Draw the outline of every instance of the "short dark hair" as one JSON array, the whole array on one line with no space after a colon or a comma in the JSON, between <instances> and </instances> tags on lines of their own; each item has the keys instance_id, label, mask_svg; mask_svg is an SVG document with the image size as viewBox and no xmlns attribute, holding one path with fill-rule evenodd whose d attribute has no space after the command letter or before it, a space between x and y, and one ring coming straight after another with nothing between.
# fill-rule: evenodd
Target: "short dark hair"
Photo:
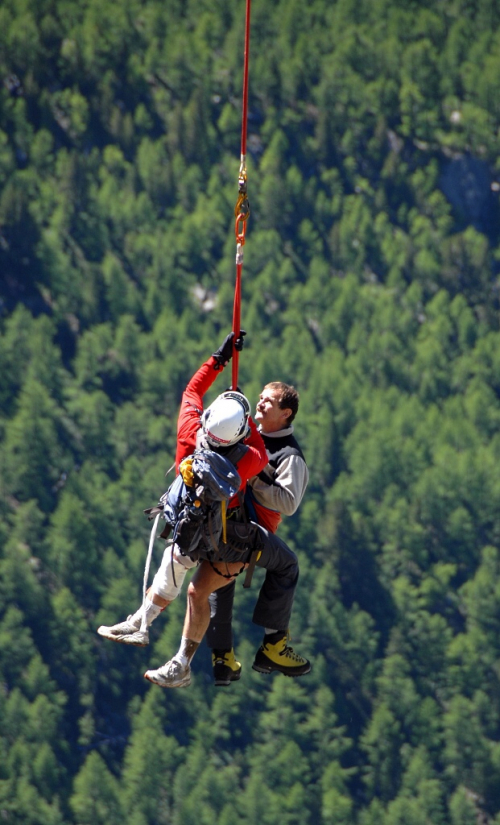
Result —
<instances>
[{"instance_id":1,"label":"short dark hair","mask_svg":"<svg viewBox=\"0 0 500 825\"><path fill-rule=\"evenodd\" d=\"M288 424L291 425L298 411L299 405L299 396L298 392L294 387L283 382L269 382L265 387L279 392L278 403L280 409L290 408L292 412L288 418Z\"/></svg>"}]
</instances>

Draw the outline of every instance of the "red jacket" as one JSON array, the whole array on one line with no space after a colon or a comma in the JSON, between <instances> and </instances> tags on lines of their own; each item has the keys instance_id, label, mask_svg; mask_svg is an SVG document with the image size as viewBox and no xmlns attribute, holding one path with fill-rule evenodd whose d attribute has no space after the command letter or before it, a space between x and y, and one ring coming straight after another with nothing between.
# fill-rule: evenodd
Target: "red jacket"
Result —
<instances>
[{"instance_id":1,"label":"red jacket","mask_svg":"<svg viewBox=\"0 0 500 825\"><path fill-rule=\"evenodd\" d=\"M183 394L178 420L177 432L176 471L183 459L192 454L196 447L196 437L201 425L201 415L203 411L203 397L222 370L216 370L217 361L211 356L200 368L189 382ZM237 462L237 469L242 481L240 490L244 491L247 480L261 472L268 462L268 458L264 442L253 421L250 417L249 422L251 431L244 443L248 448L247 453ZM238 500L235 496L229 503L229 507L238 505Z\"/></svg>"}]
</instances>

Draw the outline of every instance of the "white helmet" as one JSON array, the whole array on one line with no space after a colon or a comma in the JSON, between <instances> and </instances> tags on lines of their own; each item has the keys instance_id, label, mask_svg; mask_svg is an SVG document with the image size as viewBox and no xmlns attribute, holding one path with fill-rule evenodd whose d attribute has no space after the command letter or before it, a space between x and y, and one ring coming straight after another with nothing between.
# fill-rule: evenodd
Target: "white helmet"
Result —
<instances>
[{"instance_id":1,"label":"white helmet","mask_svg":"<svg viewBox=\"0 0 500 825\"><path fill-rule=\"evenodd\" d=\"M248 400L242 393L235 391L227 391L217 397L203 414L201 419L203 431L207 441L212 447L229 447L249 435L249 427L248 420L251 410Z\"/></svg>"}]
</instances>

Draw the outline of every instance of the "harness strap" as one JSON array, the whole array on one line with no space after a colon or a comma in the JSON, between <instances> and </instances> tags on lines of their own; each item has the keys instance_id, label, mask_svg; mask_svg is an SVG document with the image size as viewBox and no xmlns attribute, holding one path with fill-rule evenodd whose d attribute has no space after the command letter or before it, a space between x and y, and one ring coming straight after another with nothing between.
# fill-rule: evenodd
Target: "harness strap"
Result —
<instances>
[{"instance_id":1,"label":"harness strap","mask_svg":"<svg viewBox=\"0 0 500 825\"><path fill-rule=\"evenodd\" d=\"M254 521L257 522L257 517L254 506L251 498L251 494L248 487L244 496L239 490L238 494L238 498L243 515L244 522L248 523L249 521L247 510L248 505L251 513L254 517ZM246 589L250 588L256 564L261 555L262 551L257 549L254 549L251 554L249 564L246 571L246 574L243 586Z\"/></svg>"},{"instance_id":2,"label":"harness strap","mask_svg":"<svg viewBox=\"0 0 500 825\"><path fill-rule=\"evenodd\" d=\"M225 499L221 502L222 520L222 540L225 545L227 542L227 503Z\"/></svg>"},{"instance_id":3,"label":"harness strap","mask_svg":"<svg viewBox=\"0 0 500 825\"><path fill-rule=\"evenodd\" d=\"M147 516L149 521L153 520L154 517L160 515L164 512L164 508L163 505L146 509L143 511ZM171 532L172 528L167 522L159 536L159 537L167 540Z\"/></svg>"},{"instance_id":4,"label":"harness strap","mask_svg":"<svg viewBox=\"0 0 500 825\"><path fill-rule=\"evenodd\" d=\"M219 553L219 550L217 542L213 531L212 524L212 518L210 512L208 515L208 524L210 539L213 549L216 555L220 554Z\"/></svg>"},{"instance_id":5,"label":"harness strap","mask_svg":"<svg viewBox=\"0 0 500 825\"><path fill-rule=\"evenodd\" d=\"M249 564L246 573L245 579L243 585L244 588L250 588L252 579L256 564L259 559L261 555L262 550L254 550L251 555Z\"/></svg>"},{"instance_id":6,"label":"harness strap","mask_svg":"<svg viewBox=\"0 0 500 825\"><path fill-rule=\"evenodd\" d=\"M215 572L220 576L226 579L230 579L234 578L242 573L245 568L245 564L243 564L241 569L237 573L229 574L225 574L223 573L215 567L213 562L210 560L208 560L210 565L214 571Z\"/></svg>"}]
</instances>

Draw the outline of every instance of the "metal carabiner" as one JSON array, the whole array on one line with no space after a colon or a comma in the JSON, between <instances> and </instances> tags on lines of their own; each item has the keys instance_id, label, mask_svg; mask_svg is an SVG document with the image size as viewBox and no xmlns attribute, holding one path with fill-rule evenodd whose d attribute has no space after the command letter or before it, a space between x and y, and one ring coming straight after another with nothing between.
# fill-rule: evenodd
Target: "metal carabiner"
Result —
<instances>
[{"instance_id":1,"label":"metal carabiner","mask_svg":"<svg viewBox=\"0 0 500 825\"><path fill-rule=\"evenodd\" d=\"M239 213L236 218L235 227L235 235L237 244L243 246L245 243L246 225L249 215L249 211L245 213Z\"/></svg>"},{"instance_id":2,"label":"metal carabiner","mask_svg":"<svg viewBox=\"0 0 500 825\"><path fill-rule=\"evenodd\" d=\"M250 212L250 208L249 201L247 195L246 190L240 190L236 204L234 210L235 217L237 217L241 214L245 214L247 219Z\"/></svg>"}]
</instances>

